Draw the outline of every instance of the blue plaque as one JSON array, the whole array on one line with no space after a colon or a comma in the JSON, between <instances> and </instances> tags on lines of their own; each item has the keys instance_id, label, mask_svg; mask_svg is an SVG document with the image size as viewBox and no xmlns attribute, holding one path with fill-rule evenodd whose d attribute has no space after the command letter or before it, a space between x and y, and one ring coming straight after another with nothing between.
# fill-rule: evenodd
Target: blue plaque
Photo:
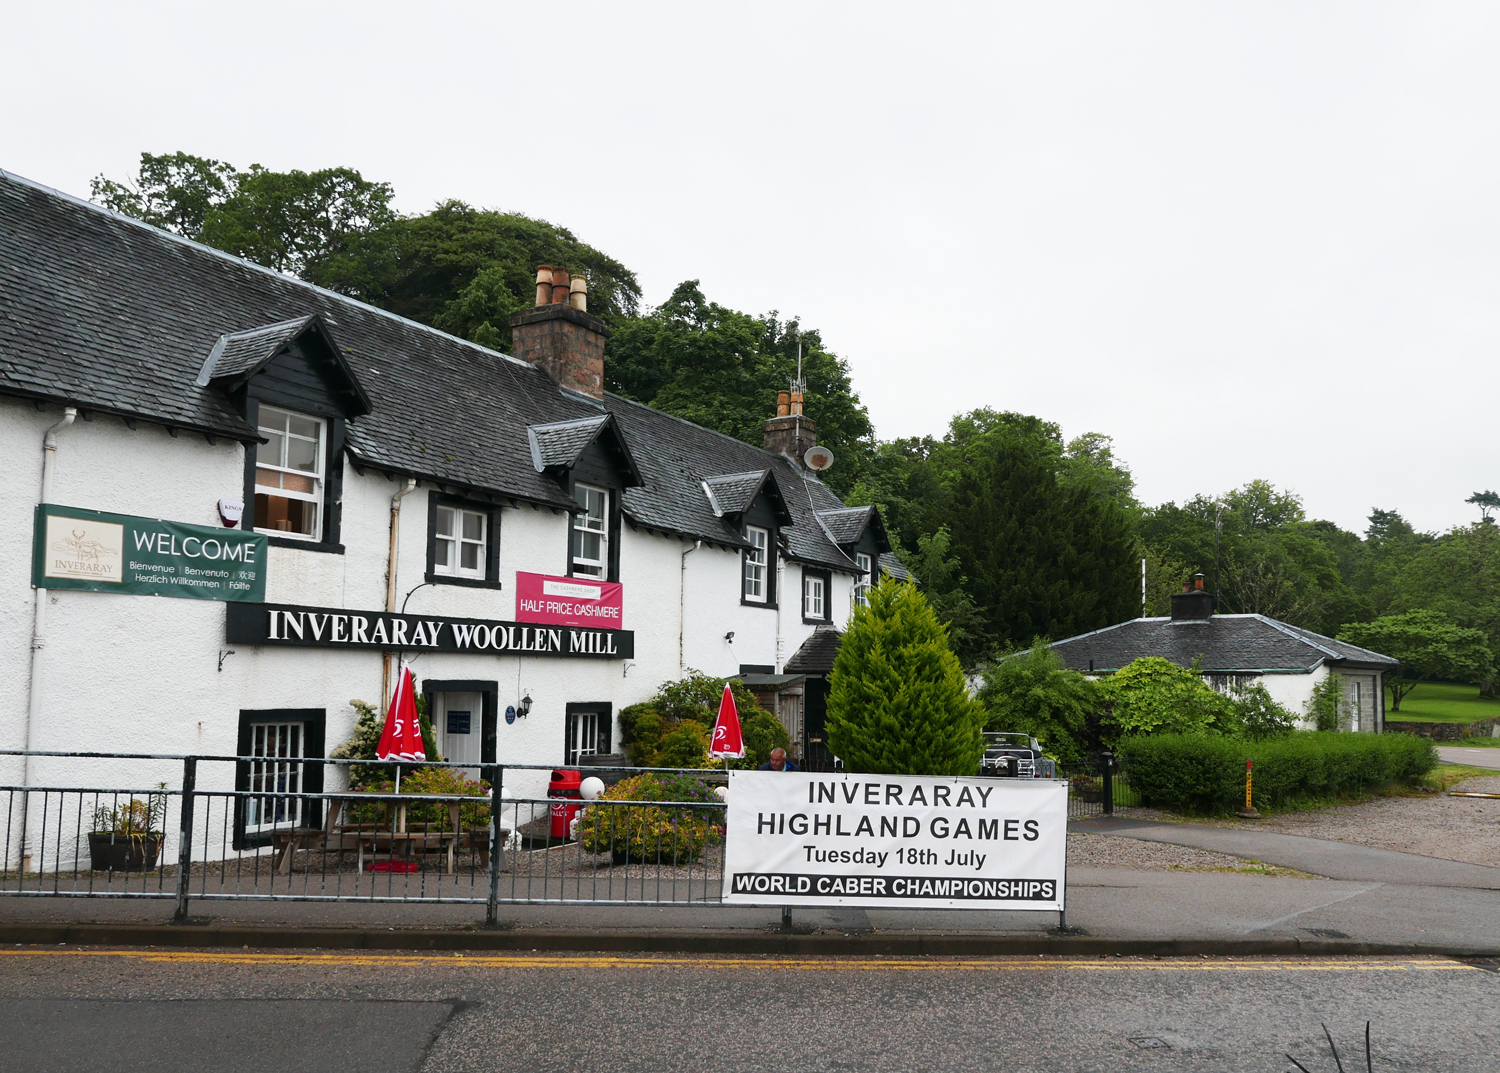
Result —
<instances>
[{"instance_id":1,"label":"blue plaque","mask_svg":"<svg viewBox=\"0 0 1500 1073\"><path fill-rule=\"evenodd\" d=\"M505 720L507 724L513 724L516 719L516 708L512 705L506 708L505 715Z\"/></svg>"}]
</instances>

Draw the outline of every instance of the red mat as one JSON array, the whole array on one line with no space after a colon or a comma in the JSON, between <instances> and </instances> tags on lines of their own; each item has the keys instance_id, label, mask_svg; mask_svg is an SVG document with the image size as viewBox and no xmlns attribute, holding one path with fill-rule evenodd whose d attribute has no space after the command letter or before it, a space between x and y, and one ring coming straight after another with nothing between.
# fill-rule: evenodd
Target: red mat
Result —
<instances>
[{"instance_id":1,"label":"red mat","mask_svg":"<svg viewBox=\"0 0 1500 1073\"><path fill-rule=\"evenodd\" d=\"M366 867L368 872L399 873L415 873L420 871L420 863L413 861L377 861L369 863Z\"/></svg>"}]
</instances>

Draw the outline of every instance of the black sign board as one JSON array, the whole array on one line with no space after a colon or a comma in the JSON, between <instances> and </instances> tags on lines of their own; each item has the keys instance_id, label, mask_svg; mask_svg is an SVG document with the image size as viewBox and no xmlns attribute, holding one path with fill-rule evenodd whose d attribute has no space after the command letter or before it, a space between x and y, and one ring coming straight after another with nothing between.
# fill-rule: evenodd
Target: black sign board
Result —
<instances>
[{"instance_id":1,"label":"black sign board","mask_svg":"<svg viewBox=\"0 0 1500 1073\"><path fill-rule=\"evenodd\" d=\"M504 655L595 659L634 659L634 632L579 626L559 626L262 603L229 603L226 634L228 643L251 645L477 653Z\"/></svg>"}]
</instances>

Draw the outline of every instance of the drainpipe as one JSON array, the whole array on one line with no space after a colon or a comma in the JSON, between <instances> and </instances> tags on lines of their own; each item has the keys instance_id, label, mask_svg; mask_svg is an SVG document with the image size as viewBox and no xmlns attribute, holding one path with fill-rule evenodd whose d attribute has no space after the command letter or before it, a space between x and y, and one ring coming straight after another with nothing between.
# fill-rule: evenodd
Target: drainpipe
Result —
<instances>
[{"instance_id":1,"label":"drainpipe","mask_svg":"<svg viewBox=\"0 0 1500 1073\"><path fill-rule=\"evenodd\" d=\"M35 591L33 630L31 643L25 749L31 751L35 749L34 734L39 718L43 695L41 678L45 640L45 614L49 591L38 586ZM43 443L43 462L40 503L46 504L52 501L52 489L58 434L72 425L77 416L77 408L67 407L59 421L45 431ZM29 793L23 793L21 815L20 862L23 875L30 855L27 844ZM26 756L24 767L23 786L29 788L35 780L34 757Z\"/></svg>"},{"instance_id":2,"label":"drainpipe","mask_svg":"<svg viewBox=\"0 0 1500 1073\"><path fill-rule=\"evenodd\" d=\"M386 600L385 610L389 614L396 611L397 574L399 545L399 524L402 500L415 489L417 481L410 477L404 486L393 495L391 502L391 512ZM392 653L388 651L383 654L382 692L379 700L381 705L387 704L391 691L392 667Z\"/></svg>"},{"instance_id":3,"label":"drainpipe","mask_svg":"<svg viewBox=\"0 0 1500 1073\"><path fill-rule=\"evenodd\" d=\"M777 674L783 673L785 649L782 622L782 608L786 598L783 586L785 577L784 560L778 551L776 558L776 633L773 652L773 661Z\"/></svg>"},{"instance_id":4,"label":"drainpipe","mask_svg":"<svg viewBox=\"0 0 1500 1073\"><path fill-rule=\"evenodd\" d=\"M686 558L702 546L702 539L695 541L693 547L687 549L681 554L680 571L679 631L679 675L685 673L685 582Z\"/></svg>"}]
</instances>

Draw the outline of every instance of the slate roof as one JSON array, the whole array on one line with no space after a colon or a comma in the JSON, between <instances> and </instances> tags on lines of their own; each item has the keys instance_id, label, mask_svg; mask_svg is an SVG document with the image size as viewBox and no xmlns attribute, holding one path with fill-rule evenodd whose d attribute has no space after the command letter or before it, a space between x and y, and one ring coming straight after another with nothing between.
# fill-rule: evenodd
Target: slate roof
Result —
<instances>
[{"instance_id":1,"label":"slate roof","mask_svg":"<svg viewBox=\"0 0 1500 1073\"><path fill-rule=\"evenodd\" d=\"M217 341L196 382L200 387L216 380L239 378L251 375L272 358L285 346L302 334L316 319L312 316L305 316L240 332L223 335Z\"/></svg>"},{"instance_id":2,"label":"slate roof","mask_svg":"<svg viewBox=\"0 0 1500 1073\"><path fill-rule=\"evenodd\" d=\"M825 675L830 674L842 642L842 636L833 626L820 626L808 637L785 665L784 672L788 674Z\"/></svg>"},{"instance_id":3,"label":"slate roof","mask_svg":"<svg viewBox=\"0 0 1500 1073\"><path fill-rule=\"evenodd\" d=\"M555 479L535 468L529 428L612 416L643 484L625 489L622 505L627 519L640 526L732 546L745 545L735 526L714 515L701 486L705 477L770 470L794 522L781 530L787 557L852 573L858 568L829 539L813 513L844 506L832 491L788 459L611 394L599 402L559 388L542 369L0 171L0 393L252 442L260 438L221 388L198 382L219 340L229 337L211 364L214 371L244 370L293 324L318 316L332 335L350 374L368 397L370 412L349 421L346 447L355 464L562 509L577 508Z\"/></svg>"},{"instance_id":4,"label":"slate roof","mask_svg":"<svg viewBox=\"0 0 1500 1073\"><path fill-rule=\"evenodd\" d=\"M1200 657L1202 673L1308 673L1324 663L1380 669L1395 668L1398 660L1257 614L1237 615L1215 615L1207 620L1173 622L1169 617L1138 619L1054 643L1052 647L1071 669L1087 671L1112 672L1143 656L1159 656L1186 668Z\"/></svg>"},{"instance_id":5,"label":"slate roof","mask_svg":"<svg viewBox=\"0 0 1500 1073\"><path fill-rule=\"evenodd\" d=\"M895 554L890 552L880 553L878 561L882 573L888 574L899 581L906 581L912 578L911 573Z\"/></svg>"},{"instance_id":6,"label":"slate roof","mask_svg":"<svg viewBox=\"0 0 1500 1073\"><path fill-rule=\"evenodd\" d=\"M874 511L872 505L852 508L841 508L833 510L819 510L816 515L833 541L840 545L849 545L855 543L862 537Z\"/></svg>"},{"instance_id":7,"label":"slate roof","mask_svg":"<svg viewBox=\"0 0 1500 1073\"><path fill-rule=\"evenodd\" d=\"M567 468L576 464L585 450L597 437L599 433L610 421L607 413L579 419L529 426L527 430L535 467L539 473L546 468L554 466Z\"/></svg>"},{"instance_id":8,"label":"slate roof","mask_svg":"<svg viewBox=\"0 0 1500 1073\"><path fill-rule=\"evenodd\" d=\"M705 493L709 498L711 508L718 517L727 514L742 514L749 509L770 473L768 468L759 471L708 477L703 482Z\"/></svg>"}]
</instances>

